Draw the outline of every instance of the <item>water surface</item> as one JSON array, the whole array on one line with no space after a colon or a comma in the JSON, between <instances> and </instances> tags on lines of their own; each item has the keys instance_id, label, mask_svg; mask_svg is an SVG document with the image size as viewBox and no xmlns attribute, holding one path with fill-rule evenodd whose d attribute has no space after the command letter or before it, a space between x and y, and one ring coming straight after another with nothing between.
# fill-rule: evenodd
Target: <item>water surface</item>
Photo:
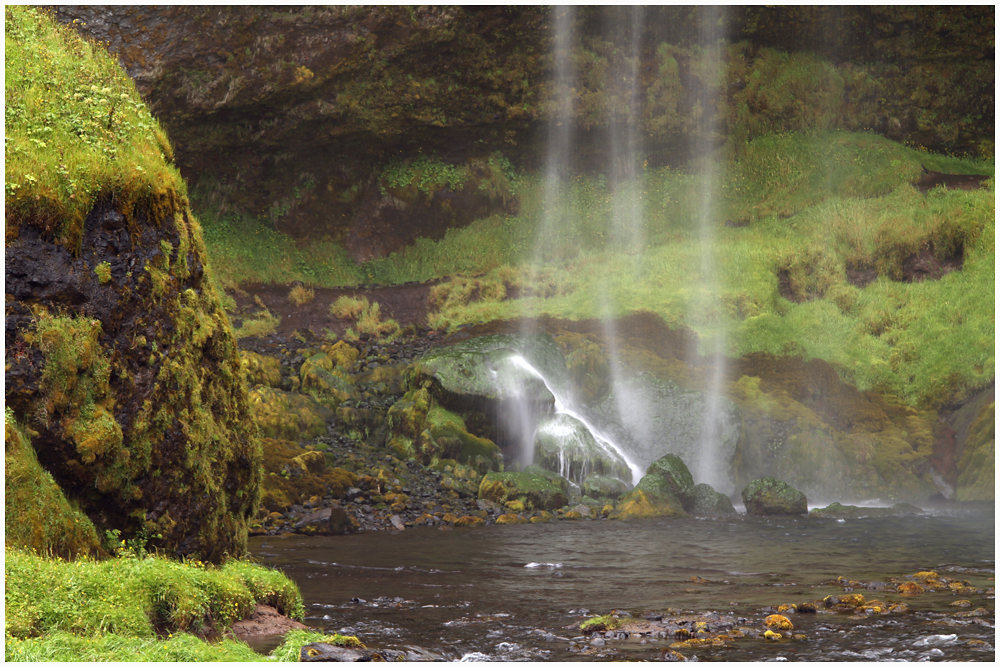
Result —
<instances>
[{"instance_id":1,"label":"water surface","mask_svg":"<svg viewBox=\"0 0 1000 667\"><path fill-rule=\"evenodd\" d=\"M612 639L594 650L573 625L589 615L622 610L638 615L651 611L731 614L748 627L759 627L770 606L816 600L844 591L836 582L838 575L869 583L931 569L950 579L964 579L983 590L994 587L995 520L992 515L940 514L838 521L834 519L737 517L638 521L576 521L449 530L421 529L331 537L254 538L250 548L264 563L281 568L298 583L305 598L308 624L326 630L354 633L370 647L411 651L411 657L494 660L651 659L676 640ZM681 654L703 660L789 660L940 659L993 660L993 653L968 644L973 638L995 644L993 592L971 598L974 607L986 607L989 617L955 618L957 595L942 592L904 598L898 594L858 590L868 598L906 600L911 612L859 620L833 613L794 614L795 632L807 635L803 641L772 644L748 637L719 649L680 649ZM584 655L570 651L572 645L597 651Z\"/></svg>"}]
</instances>

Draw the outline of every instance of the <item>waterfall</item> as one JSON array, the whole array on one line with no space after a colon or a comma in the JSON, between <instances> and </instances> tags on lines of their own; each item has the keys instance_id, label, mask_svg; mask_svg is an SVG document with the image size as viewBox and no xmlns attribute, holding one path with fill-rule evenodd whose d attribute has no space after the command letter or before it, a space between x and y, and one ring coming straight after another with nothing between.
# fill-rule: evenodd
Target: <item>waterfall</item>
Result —
<instances>
[{"instance_id":1,"label":"waterfall","mask_svg":"<svg viewBox=\"0 0 1000 667\"><path fill-rule=\"evenodd\" d=\"M582 423L594 438L598 445L607 452L612 452L620 457L625 461L632 473L631 485L636 485L645 472L625 451L593 424L589 418L576 409L572 402L571 397L565 394L556 387L534 367L520 355L514 355L510 360L540 380L552 394L555 400L555 415L564 414ZM561 476L569 477L560 470ZM559 462L561 468L564 462Z\"/></svg>"}]
</instances>

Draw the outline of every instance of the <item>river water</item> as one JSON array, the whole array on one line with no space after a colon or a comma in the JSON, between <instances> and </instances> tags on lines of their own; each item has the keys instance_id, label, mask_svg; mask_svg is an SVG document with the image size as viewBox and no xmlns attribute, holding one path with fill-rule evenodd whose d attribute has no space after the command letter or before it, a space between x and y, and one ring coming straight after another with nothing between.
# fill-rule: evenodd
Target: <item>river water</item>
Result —
<instances>
[{"instance_id":1,"label":"river water","mask_svg":"<svg viewBox=\"0 0 1000 667\"><path fill-rule=\"evenodd\" d=\"M861 618L820 608L817 614L789 614L801 639L767 643L749 634L720 648L678 648L683 657L705 660L993 660L994 622L995 517L990 513L958 513L846 520L801 517L764 518L741 516L635 521L575 521L444 530L430 528L329 537L253 538L250 549L263 563L283 570L298 583L305 599L309 626L357 635L368 647L407 651L410 659L533 661L656 659L676 639L631 636L595 642L572 626L591 615L625 610L637 617L654 612L667 618L712 612L740 627L763 631L763 620L777 605L813 601L846 593L836 577L879 583L929 569L987 591L977 596L941 591L912 596L858 589L867 599L904 600L911 611ZM960 617L961 608L950 605L961 597L989 614Z\"/></svg>"}]
</instances>

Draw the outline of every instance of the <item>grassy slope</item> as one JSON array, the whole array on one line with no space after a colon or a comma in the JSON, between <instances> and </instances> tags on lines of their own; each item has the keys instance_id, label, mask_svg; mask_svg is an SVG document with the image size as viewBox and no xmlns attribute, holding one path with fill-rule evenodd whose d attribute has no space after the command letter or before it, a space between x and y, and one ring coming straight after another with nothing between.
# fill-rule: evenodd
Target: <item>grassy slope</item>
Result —
<instances>
[{"instance_id":1,"label":"grassy slope","mask_svg":"<svg viewBox=\"0 0 1000 667\"><path fill-rule=\"evenodd\" d=\"M221 633L249 614L257 603L272 605L290 616L301 619L303 615L302 598L295 584L282 574L245 561L233 561L219 568L195 562L179 563L158 557L138 556L136 550L122 547L118 558L99 562L84 558L73 561L43 557L29 551L5 548L5 659L9 661L239 661L297 661L300 646L316 641L354 645L356 639L307 631L291 631L270 658L256 653L243 642L227 639L209 644L191 634L210 628Z\"/></svg>"},{"instance_id":2,"label":"grassy slope","mask_svg":"<svg viewBox=\"0 0 1000 667\"><path fill-rule=\"evenodd\" d=\"M331 244L302 251L258 222L249 221L252 234L235 234L235 220L224 226L206 214L206 241L217 267L235 265L227 281L283 282L295 279L322 286L356 283L391 283L487 273L478 282L481 293L504 294L503 283L546 295L509 301L483 300L467 303L473 281L460 277L438 292L440 311L432 320L437 327L544 313L573 319L650 309L674 325L688 325L700 335L704 352L720 340L730 356L760 351L820 358L835 364L843 378L864 390L878 387L914 405L932 407L992 381L994 372L994 188L971 192L936 190L924 196L911 187L922 165L943 172L992 174L993 162L976 162L921 152L870 134L832 133L769 135L746 145L739 160L717 173L711 182L697 174L668 169L646 170L639 194L618 198L602 177L575 177L561 203L542 204L542 185L532 177L523 178L520 216L495 216L452 231L440 242L422 241L403 252L356 267ZM909 284L897 281L903 259L931 243L942 256L962 244L965 267L938 280ZM616 211L624 211L638 197L644 225L638 236L614 227ZM862 290L846 282L847 265L873 266L882 277ZM785 269L806 301L795 304L779 295L777 273ZM726 219L750 223L746 227L726 228Z\"/></svg>"}]
</instances>

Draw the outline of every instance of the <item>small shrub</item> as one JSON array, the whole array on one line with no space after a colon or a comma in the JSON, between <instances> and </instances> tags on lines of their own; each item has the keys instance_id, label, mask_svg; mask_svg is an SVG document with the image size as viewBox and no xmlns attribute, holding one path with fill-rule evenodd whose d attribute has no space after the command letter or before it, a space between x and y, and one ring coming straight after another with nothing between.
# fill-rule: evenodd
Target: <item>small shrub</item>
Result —
<instances>
[{"instance_id":1,"label":"small shrub","mask_svg":"<svg viewBox=\"0 0 1000 667\"><path fill-rule=\"evenodd\" d=\"M94 272L97 276L101 284L107 284L111 279L111 270L110 263L106 261L99 263L95 268Z\"/></svg>"},{"instance_id":2,"label":"small shrub","mask_svg":"<svg viewBox=\"0 0 1000 667\"><path fill-rule=\"evenodd\" d=\"M297 307L300 307L315 300L315 292L312 288L307 288L301 285L295 285L290 291L288 297L288 301Z\"/></svg>"}]
</instances>

